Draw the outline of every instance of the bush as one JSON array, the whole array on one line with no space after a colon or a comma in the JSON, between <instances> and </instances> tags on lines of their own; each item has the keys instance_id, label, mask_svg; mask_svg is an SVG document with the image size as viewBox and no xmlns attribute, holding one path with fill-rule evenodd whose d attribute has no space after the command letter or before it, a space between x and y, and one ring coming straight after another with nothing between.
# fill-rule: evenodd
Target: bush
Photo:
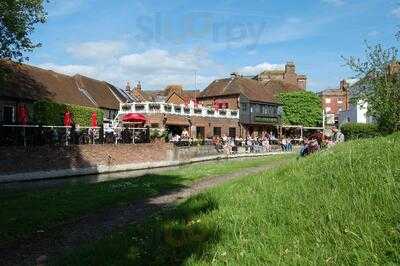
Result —
<instances>
[{"instance_id":1,"label":"bush","mask_svg":"<svg viewBox=\"0 0 400 266\"><path fill-rule=\"evenodd\" d=\"M85 107L76 105L55 103L56 102L42 101L38 101L33 104L34 119L35 123L44 125L63 126L64 114L67 110L72 114L73 122L82 126L91 126L91 116L93 112L97 112L97 124L100 125L103 123L103 118L104 114L102 110L95 108Z\"/></svg>"},{"instance_id":2,"label":"bush","mask_svg":"<svg viewBox=\"0 0 400 266\"><path fill-rule=\"evenodd\" d=\"M348 123L341 126L341 130L347 140L366 138L376 137L381 135L377 125L373 124L352 123Z\"/></svg>"}]
</instances>

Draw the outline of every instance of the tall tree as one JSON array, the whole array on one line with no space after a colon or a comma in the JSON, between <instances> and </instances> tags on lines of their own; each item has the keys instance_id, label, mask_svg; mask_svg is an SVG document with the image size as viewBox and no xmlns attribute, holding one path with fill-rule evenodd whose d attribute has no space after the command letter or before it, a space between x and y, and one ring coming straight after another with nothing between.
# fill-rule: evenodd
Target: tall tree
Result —
<instances>
[{"instance_id":1,"label":"tall tree","mask_svg":"<svg viewBox=\"0 0 400 266\"><path fill-rule=\"evenodd\" d=\"M34 30L36 24L45 22L47 15L44 9L44 4L45 0L0 0L0 59L5 58L15 59L21 61L29 59L22 54L25 52L30 52L36 47L40 46L40 43L35 43L30 39L30 35Z\"/></svg>"},{"instance_id":2,"label":"tall tree","mask_svg":"<svg viewBox=\"0 0 400 266\"><path fill-rule=\"evenodd\" d=\"M315 93L311 92L302 91L300 92L295 92L281 93L279 96L280 103L282 104L284 114L283 115L283 122L286 124L291 125L316 126L320 126L322 123L322 106L320 98Z\"/></svg>"},{"instance_id":3,"label":"tall tree","mask_svg":"<svg viewBox=\"0 0 400 266\"><path fill-rule=\"evenodd\" d=\"M368 102L368 113L376 118L379 127L382 131L390 133L399 128L400 124L400 63L398 59L398 51L396 47L385 48L380 44L372 46L366 44L365 55L363 59L352 57L345 59L348 66L356 73L355 77L360 80L350 88L351 97L353 102L364 101Z\"/></svg>"}]
</instances>

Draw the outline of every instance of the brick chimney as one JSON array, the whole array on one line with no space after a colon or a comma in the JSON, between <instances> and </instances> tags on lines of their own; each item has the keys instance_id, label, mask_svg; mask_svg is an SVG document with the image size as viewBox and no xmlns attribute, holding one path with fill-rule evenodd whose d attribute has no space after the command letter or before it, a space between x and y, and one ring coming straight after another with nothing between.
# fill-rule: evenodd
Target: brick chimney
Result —
<instances>
[{"instance_id":1,"label":"brick chimney","mask_svg":"<svg viewBox=\"0 0 400 266\"><path fill-rule=\"evenodd\" d=\"M136 86L136 90L141 91L142 90L141 83L139 80Z\"/></svg>"},{"instance_id":2,"label":"brick chimney","mask_svg":"<svg viewBox=\"0 0 400 266\"><path fill-rule=\"evenodd\" d=\"M132 90L131 86L130 81L127 81L127 84L125 88L125 91L130 92Z\"/></svg>"},{"instance_id":3,"label":"brick chimney","mask_svg":"<svg viewBox=\"0 0 400 266\"><path fill-rule=\"evenodd\" d=\"M296 73L296 67L294 63L295 62L287 62L287 64L285 66L285 73L289 73L292 74Z\"/></svg>"},{"instance_id":4,"label":"brick chimney","mask_svg":"<svg viewBox=\"0 0 400 266\"><path fill-rule=\"evenodd\" d=\"M340 83L340 90L344 92L347 92L349 88L349 83L345 80L341 80Z\"/></svg>"}]
</instances>

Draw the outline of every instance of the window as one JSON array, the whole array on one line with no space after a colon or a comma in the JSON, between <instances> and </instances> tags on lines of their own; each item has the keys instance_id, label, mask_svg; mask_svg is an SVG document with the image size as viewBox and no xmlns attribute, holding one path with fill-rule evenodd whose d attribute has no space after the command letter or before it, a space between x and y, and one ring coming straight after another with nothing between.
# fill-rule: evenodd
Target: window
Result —
<instances>
[{"instance_id":1,"label":"window","mask_svg":"<svg viewBox=\"0 0 400 266\"><path fill-rule=\"evenodd\" d=\"M330 102L331 104L331 99L330 98L326 98L325 101L325 103L329 104Z\"/></svg>"},{"instance_id":2,"label":"window","mask_svg":"<svg viewBox=\"0 0 400 266\"><path fill-rule=\"evenodd\" d=\"M15 110L14 106L4 106L3 109L3 122L7 124L8 123L14 123L15 121Z\"/></svg>"},{"instance_id":3,"label":"window","mask_svg":"<svg viewBox=\"0 0 400 266\"><path fill-rule=\"evenodd\" d=\"M196 138L199 139L204 139L205 135L205 128L203 127L196 127Z\"/></svg>"},{"instance_id":4,"label":"window","mask_svg":"<svg viewBox=\"0 0 400 266\"><path fill-rule=\"evenodd\" d=\"M337 102L338 104L342 104L344 102L342 100L338 100Z\"/></svg>"},{"instance_id":5,"label":"window","mask_svg":"<svg viewBox=\"0 0 400 266\"><path fill-rule=\"evenodd\" d=\"M215 136L219 136L220 138L221 134L221 127L214 127L213 130L213 135Z\"/></svg>"},{"instance_id":6,"label":"window","mask_svg":"<svg viewBox=\"0 0 400 266\"><path fill-rule=\"evenodd\" d=\"M234 138L236 138L236 128L234 127L230 127L229 130L229 137Z\"/></svg>"},{"instance_id":7,"label":"window","mask_svg":"<svg viewBox=\"0 0 400 266\"><path fill-rule=\"evenodd\" d=\"M247 104L245 103L241 103L241 111L246 112L247 108Z\"/></svg>"},{"instance_id":8,"label":"window","mask_svg":"<svg viewBox=\"0 0 400 266\"><path fill-rule=\"evenodd\" d=\"M157 123L151 123L151 128L158 128L159 126L159 124Z\"/></svg>"}]
</instances>

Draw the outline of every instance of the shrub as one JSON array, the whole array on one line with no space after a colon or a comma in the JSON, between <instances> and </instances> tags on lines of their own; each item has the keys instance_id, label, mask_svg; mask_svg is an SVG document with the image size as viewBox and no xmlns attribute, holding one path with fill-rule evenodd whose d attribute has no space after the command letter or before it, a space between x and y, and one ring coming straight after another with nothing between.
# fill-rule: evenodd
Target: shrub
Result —
<instances>
[{"instance_id":1,"label":"shrub","mask_svg":"<svg viewBox=\"0 0 400 266\"><path fill-rule=\"evenodd\" d=\"M79 124L81 126L91 126L91 116L93 112L97 112L97 122L100 126L103 122L103 118L104 114L102 110L95 108L85 107L76 105L55 103L56 102L42 101L36 101L33 106L34 117L34 121L39 124L46 125L63 126L64 112L68 111L72 114L73 120L75 124Z\"/></svg>"},{"instance_id":2,"label":"shrub","mask_svg":"<svg viewBox=\"0 0 400 266\"><path fill-rule=\"evenodd\" d=\"M341 130L342 132L345 136L346 140L365 138L368 138L380 136L381 134L379 130L377 125L373 124L352 123L348 123L341 126Z\"/></svg>"}]
</instances>

